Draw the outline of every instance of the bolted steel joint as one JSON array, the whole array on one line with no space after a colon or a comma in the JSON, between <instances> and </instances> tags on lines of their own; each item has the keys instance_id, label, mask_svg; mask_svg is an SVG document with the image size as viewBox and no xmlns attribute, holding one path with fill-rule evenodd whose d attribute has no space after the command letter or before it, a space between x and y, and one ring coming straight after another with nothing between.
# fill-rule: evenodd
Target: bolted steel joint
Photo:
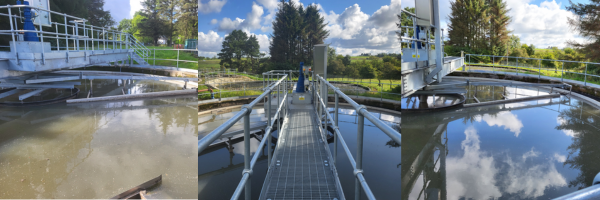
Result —
<instances>
[{"instance_id":1,"label":"bolted steel joint","mask_svg":"<svg viewBox=\"0 0 600 200\"><path fill-rule=\"evenodd\" d=\"M248 114L252 112L252 107L250 105L246 104L247 105L244 105L240 108L244 109L245 107L248 111L247 115Z\"/></svg>"},{"instance_id":2,"label":"bolted steel joint","mask_svg":"<svg viewBox=\"0 0 600 200\"><path fill-rule=\"evenodd\" d=\"M600 184L600 173L598 173L595 177L593 181L592 185L595 185Z\"/></svg>"},{"instance_id":3,"label":"bolted steel joint","mask_svg":"<svg viewBox=\"0 0 600 200\"><path fill-rule=\"evenodd\" d=\"M367 111L366 106L363 105L359 105L357 109L356 108L357 113L361 114L361 110L363 110L363 108L366 112Z\"/></svg>"},{"instance_id":4,"label":"bolted steel joint","mask_svg":"<svg viewBox=\"0 0 600 200\"><path fill-rule=\"evenodd\" d=\"M253 172L253 171L254 170L250 169L245 170L247 169L243 170L242 176L243 175L247 173L250 175L248 176L251 176Z\"/></svg>"},{"instance_id":5,"label":"bolted steel joint","mask_svg":"<svg viewBox=\"0 0 600 200\"><path fill-rule=\"evenodd\" d=\"M360 170L356 169L355 168L354 173L353 171L355 178L359 173L362 174L363 174L363 170L361 168Z\"/></svg>"}]
</instances>

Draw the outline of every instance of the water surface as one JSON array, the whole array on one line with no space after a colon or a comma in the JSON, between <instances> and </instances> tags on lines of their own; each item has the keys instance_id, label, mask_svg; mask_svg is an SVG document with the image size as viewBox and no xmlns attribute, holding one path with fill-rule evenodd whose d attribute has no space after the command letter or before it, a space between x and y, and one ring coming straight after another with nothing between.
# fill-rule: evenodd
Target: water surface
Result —
<instances>
[{"instance_id":1,"label":"water surface","mask_svg":"<svg viewBox=\"0 0 600 200\"><path fill-rule=\"evenodd\" d=\"M457 109L449 111L421 114L403 113L402 130L403 145L402 150L402 199L425 199L439 193L442 199L552 199L591 185L594 176L600 171L600 129L600 110L580 100L563 96L558 98L479 107Z\"/></svg>"}]
</instances>

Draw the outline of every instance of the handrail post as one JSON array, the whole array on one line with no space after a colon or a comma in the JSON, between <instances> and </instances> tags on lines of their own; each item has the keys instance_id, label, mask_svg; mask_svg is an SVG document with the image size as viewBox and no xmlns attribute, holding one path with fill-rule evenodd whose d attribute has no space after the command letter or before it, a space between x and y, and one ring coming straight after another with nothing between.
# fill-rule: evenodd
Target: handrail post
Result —
<instances>
[{"instance_id":1,"label":"handrail post","mask_svg":"<svg viewBox=\"0 0 600 200\"><path fill-rule=\"evenodd\" d=\"M244 173L250 171L250 161L251 163L250 156L250 116L251 110L247 110L244 119ZM245 190L245 199L247 200L251 200L251 176L249 176L247 183L246 181Z\"/></svg>"},{"instance_id":2,"label":"handrail post","mask_svg":"<svg viewBox=\"0 0 600 200\"><path fill-rule=\"evenodd\" d=\"M339 113L338 109L339 99L338 93L334 91L335 105L335 111L334 118L335 118L334 122L336 127L338 127L339 117L338 113ZM336 165L337 161L338 137L334 131L334 166L338 166Z\"/></svg>"},{"instance_id":3,"label":"handrail post","mask_svg":"<svg viewBox=\"0 0 600 200\"><path fill-rule=\"evenodd\" d=\"M357 151L356 164L356 168L357 172L362 172L362 163L363 149L364 127L364 115L360 113L360 110L356 110L357 112L358 119L357 140ZM361 194L360 189L360 182L358 178L358 175L355 171L355 200L359 200Z\"/></svg>"},{"instance_id":4,"label":"handrail post","mask_svg":"<svg viewBox=\"0 0 600 200\"><path fill-rule=\"evenodd\" d=\"M281 104L281 100L280 99L281 94L280 85L282 84L278 84L277 87L277 107L275 108L279 108L280 104ZM279 115L277 115L278 132L278 135L282 134L281 133L281 122L280 120L281 116Z\"/></svg>"},{"instance_id":5,"label":"handrail post","mask_svg":"<svg viewBox=\"0 0 600 200\"><path fill-rule=\"evenodd\" d=\"M587 75L588 67L588 63L586 63L586 70L584 76L584 86L587 86Z\"/></svg>"},{"instance_id":6,"label":"handrail post","mask_svg":"<svg viewBox=\"0 0 600 200\"><path fill-rule=\"evenodd\" d=\"M518 69L519 71L518 65L519 67L518 63L519 65L518 58L516 58L517 63L516 64L516 73L518 76Z\"/></svg>"},{"instance_id":7,"label":"handrail post","mask_svg":"<svg viewBox=\"0 0 600 200\"><path fill-rule=\"evenodd\" d=\"M565 82L563 81L564 67L564 62L562 62L561 77L561 82Z\"/></svg>"},{"instance_id":8,"label":"handrail post","mask_svg":"<svg viewBox=\"0 0 600 200\"><path fill-rule=\"evenodd\" d=\"M538 74L539 72L538 79L538 84L540 82L541 76L541 60L537 60L540 62L538 62L539 66L539 71Z\"/></svg>"},{"instance_id":9,"label":"handrail post","mask_svg":"<svg viewBox=\"0 0 600 200\"><path fill-rule=\"evenodd\" d=\"M269 94L267 98L268 99L267 106L267 126L271 126L271 91L269 91ZM272 147L271 138L269 135L268 139L269 141L268 150L268 166L270 167L271 162L272 158ZM267 134L269 133L264 133Z\"/></svg>"}]
</instances>

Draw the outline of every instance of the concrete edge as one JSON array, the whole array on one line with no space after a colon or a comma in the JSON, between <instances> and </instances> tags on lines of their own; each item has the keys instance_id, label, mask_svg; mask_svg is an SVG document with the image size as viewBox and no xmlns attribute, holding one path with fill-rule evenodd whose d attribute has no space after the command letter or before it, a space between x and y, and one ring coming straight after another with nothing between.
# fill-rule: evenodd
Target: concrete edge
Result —
<instances>
[{"instance_id":1,"label":"concrete edge","mask_svg":"<svg viewBox=\"0 0 600 200\"><path fill-rule=\"evenodd\" d=\"M197 93L196 90L192 89L188 89L184 90L167 91L159 92L154 92L138 94L122 95L111 96L99 97L91 98L73 99L67 100L67 103L76 103L93 102L102 101L121 100L125 99L144 98L154 97L167 96L191 95Z\"/></svg>"},{"instance_id":2,"label":"concrete edge","mask_svg":"<svg viewBox=\"0 0 600 200\"><path fill-rule=\"evenodd\" d=\"M560 92L564 95L568 96L572 96L576 98L580 99L590 104L596 108L600 110L600 102L597 101L591 98L581 94L575 92L571 92L567 90L556 88L552 89ZM471 77L461 76L448 76L444 78L447 79L466 79L484 81L490 81L490 80L498 82L520 82L522 81L510 80L506 80L490 78ZM539 87L545 89L549 91L551 89L548 87ZM523 82L521 83L525 83L527 82Z\"/></svg>"}]
</instances>

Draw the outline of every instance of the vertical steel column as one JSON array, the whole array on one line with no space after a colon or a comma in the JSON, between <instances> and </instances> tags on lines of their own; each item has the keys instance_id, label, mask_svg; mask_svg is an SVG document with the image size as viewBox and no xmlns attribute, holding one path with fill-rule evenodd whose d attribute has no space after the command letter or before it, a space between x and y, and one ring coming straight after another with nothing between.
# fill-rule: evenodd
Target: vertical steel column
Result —
<instances>
[{"instance_id":1,"label":"vertical steel column","mask_svg":"<svg viewBox=\"0 0 600 200\"><path fill-rule=\"evenodd\" d=\"M15 45L15 49L16 47L14 32L15 28L14 29L13 24L11 10L10 5L6 5L8 6L9 19L11 30L11 34L12 40ZM17 26L16 21L14 25L15 26Z\"/></svg>"},{"instance_id":2,"label":"vertical steel column","mask_svg":"<svg viewBox=\"0 0 600 200\"><path fill-rule=\"evenodd\" d=\"M156 50L154 47L153 52L153 65L155 65L155 58L156 60L155 55Z\"/></svg>"},{"instance_id":3,"label":"vertical steel column","mask_svg":"<svg viewBox=\"0 0 600 200\"><path fill-rule=\"evenodd\" d=\"M538 82L538 84L541 78L541 60L537 60L540 61L538 63L539 67L539 71Z\"/></svg>"},{"instance_id":4,"label":"vertical steel column","mask_svg":"<svg viewBox=\"0 0 600 200\"><path fill-rule=\"evenodd\" d=\"M586 70L584 76L584 86L587 86L587 75L588 67L588 63L586 63Z\"/></svg>"},{"instance_id":5,"label":"vertical steel column","mask_svg":"<svg viewBox=\"0 0 600 200\"><path fill-rule=\"evenodd\" d=\"M362 166L363 148L364 128L364 115L360 114L360 110L357 110L358 121L357 140L357 151L356 164L357 172L362 172ZM357 173L355 173L355 200L359 200L361 194L360 189L361 189L360 185L360 181L358 180Z\"/></svg>"},{"instance_id":6,"label":"vertical steel column","mask_svg":"<svg viewBox=\"0 0 600 200\"><path fill-rule=\"evenodd\" d=\"M58 25L59 24L55 23L56 37L57 47L57 51L60 51L59 37L58 33L59 35L58 30Z\"/></svg>"},{"instance_id":7,"label":"vertical steel column","mask_svg":"<svg viewBox=\"0 0 600 200\"><path fill-rule=\"evenodd\" d=\"M44 40L42 26L40 22L39 27L41 41L42 51L42 64L45 65L45 59L44 44Z\"/></svg>"},{"instance_id":8,"label":"vertical steel column","mask_svg":"<svg viewBox=\"0 0 600 200\"><path fill-rule=\"evenodd\" d=\"M68 43L69 45L68 38L68 32L67 19L66 15L62 15L64 16L65 35L66 45L66 50L69 51L69 48L68 45L69 47Z\"/></svg>"},{"instance_id":9,"label":"vertical steel column","mask_svg":"<svg viewBox=\"0 0 600 200\"><path fill-rule=\"evenodd\" d=\"M561 82L563 82L564 67L564 62L562 62L561 76Z\"/></svg>"},{"instance_id":10,"label":"vertical steel column","mask_svg":"<svg viewBox=\"0 0 600 200\"><path fill-rule=\"evenodd\" d=\"M177 69L178 69L179 59L180 51L178 48L177 53L177 62L176 60L177 65Z\"/></svg>"},{"instance_id":11,"label":"vertical steel column","mask_svg":"<svg viewBox=\"0 0 600 200\"><path fill-rule=\"evenodd\" d=\"M323 111L324 109L325 120L324 120L325 122L323 126L324 126L325 133L327 133L328 121L328 115L327 117L328 112L327 105L327 101L324 101L323 104L324 106ZM325 83L323 83L325 88L325 92L321 95L325 95L324 100L328 98L328 85Z\"/></svg>"},{"instance_id":12,"label":"vertical steel column","mask_svg":"<svg viewBox=\"0 0 600 200\"><path fill-rule=\"evenodd\" d=\"M277 87L277 102L276 113L281 103L280 97L281 95L280 85L282 84L278 84ZM281 119L280 121L281 115L277 115L278 119L277 117L278 129L278 134L281 134Z\"/></svg>"},{"instance_id":13,"label":"vertical steel column","mask_svg":"<svg viewBox=\"0 0 600 200\"><path fill-rule=\"evenodd\" d=\"M267 126L271 126L271 98L272 98L271 94L272 94L270 90L269 91L269 95L267 96L268 100L267 105ZM273 136L269 136L268 139L268 166L270 166L272 158L272 144L271 137ZM271 129L272 131L272 126ZM266 132L265 134L267 134Z\"/></svg>"},{"instance_id":14,"label":"vertical steel column","mask_svg":"<svg viewBox=\"0 0 600 200\"><path fill-rule=\"evenodd\" d=\"M250 171L251 158L250 155L250 116L251 110L246 110L247 113L245 114L244 121L244 171ZM251 200L251 176L249 176L247 183L246 181L245 190L245 199L247 200Z\"/></svg>"},{"instance_id":15,"label":"vertical steel column","mask_svg":"<svg viewBox=\"0 0 600 200\"><path fill-rule=\"evenodd\" d=\"M492 56L493 60L492 64L493 70L494 75L495 73L495 56Z\"/></svg>"},{"instance_id":16,"label":"vertical steel column","mask_svg":"<svg viewBox=\"0 0 600 200\"><path fill-rule=\"evenodd\" d=\"M518 66L519 62L518 63L518 58L515 60L517 61L516 66L516 73L518 76L518 70L519 70Z\"/></svg>"},{"instance_id":17,"label":"vertical steel column","mask_svg":"<svg viewBox=\"0 0 600 200\"><path fill-rule=\"evenodd\" d=\"M335 121L334 119L335 126L339 128L338 126L339 118L339 110L338 112L339 106L338 108L339 101L339 97L337 92L334 92L335 104L335 111L334 115ZM336 134L335 130L334 133L334 166L336 166L337 161L338 137Z\"/></svg>"}]
</instances>

